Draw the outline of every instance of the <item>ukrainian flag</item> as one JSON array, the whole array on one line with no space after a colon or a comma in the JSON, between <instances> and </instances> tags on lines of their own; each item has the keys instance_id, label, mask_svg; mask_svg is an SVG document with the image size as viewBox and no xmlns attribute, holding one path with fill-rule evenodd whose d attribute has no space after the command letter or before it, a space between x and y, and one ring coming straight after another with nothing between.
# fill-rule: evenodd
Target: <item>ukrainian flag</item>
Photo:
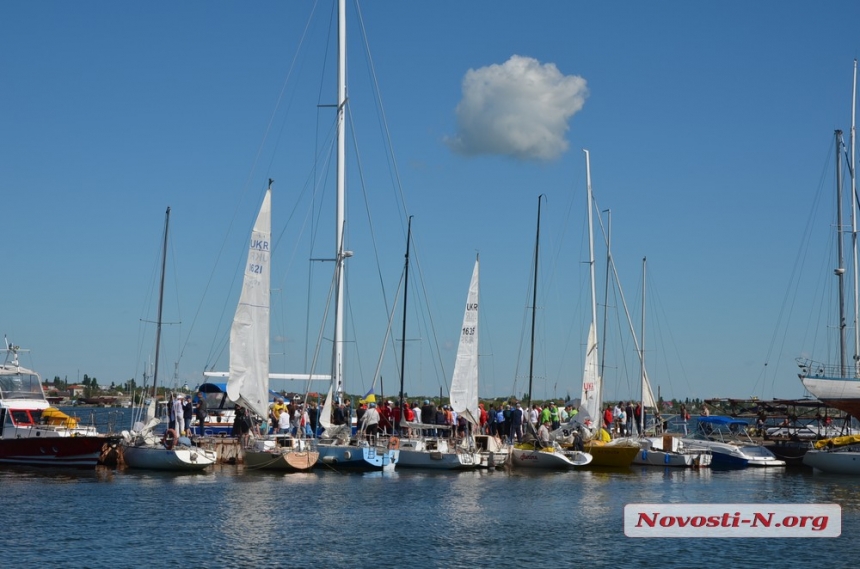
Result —
<instances>
[{"instance_id":1,"label":"ukrainian flag","mask_svg":"<svg viewBox=\"0 0 860 569\"><path fill-rule=\"evenodd\" d=\"M358 401L361 404L376 403L376 398L374 392L374 388L372 387L363 398Z\"/></svg>"}]
</instances>

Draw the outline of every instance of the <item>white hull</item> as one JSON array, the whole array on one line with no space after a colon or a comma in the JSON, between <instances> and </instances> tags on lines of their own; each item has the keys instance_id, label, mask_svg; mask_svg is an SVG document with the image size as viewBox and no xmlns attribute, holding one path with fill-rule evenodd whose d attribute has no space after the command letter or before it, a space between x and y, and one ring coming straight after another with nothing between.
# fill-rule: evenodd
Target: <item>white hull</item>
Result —
<instances>
[{"instance_id":1,"label":"white hull","mask_svg":"<svg viewBox=\"0 0 860 569\"><path fill-rule=\"evenodd\" d=\"M578 451L562 451L555 449L524 449L513 447L511 451L511 465L518 468L561 470L585 466L592 462L593 458L589 453Z\"/></svg>"},{"instance_id":2,"label":"white hull","mask_svg":"<svg viewBox=\"0 0 860 569\"><path fill-rule=\"evenodd\" d=\"M683 449L680 440L665 440L657 437L640 439L639 443L642 448L633 460L633 464L643 466L678 467L708 467L711 463L711 452L704 450L693 450ZM666 450L662 449L664 444L671 444L678 448Z\"/></svg>"},{"instance_id":3,"label":"white hull","mask_svg":"<svg viewBox=\"0 0 860 569\"><path fill-rule=\"evenodd\" d=\"M769 450L761 446L750 446L738 445L713 441L693 439L681 439L685 448L693 450L698 449L710 450L712 457L712 466L722 466L739 468L752 467L784 467L786 464L784 460L777 459Z\"/></svg>"},{"instance_id":4,"label":"white hull","mask_svg":"<svg viewBox=\"0 0 860 569\"><path fill-rule=\"evenodd\" d=\"M481 457L477 452L461 449L453 449L449 447L447 441L442 439L401 439L399 453L400 451L398 466L402 468L413 468L447 470L462 470L475 469L481 465Z\"/></svg>"},{"instance_id":5,"label":"white hull","mask_svg":"<svg viewBox=\"0 0 860 569\"><path fill-rule=\"evenodd\" d=\"M481 434L473 436L475 448L478 450L480 457L480 462L479 466L483 468L499 468L503 467L508 463L510 455L510 450L508 445L502 443L496 436Z\"/></svg>"},{"instance_id":6,"label":"white hull","mask_svg":"<svg viewBox=\"0 0 860 569\"><path fill-rule=\"evenodd\" d=\"M124 462L129 468L139 469L175 471L200 471L214 464L216 460L216 452L196 447L178 446L168 450L162 444L150 445L123 445L122 449Z\"/></svg>"},{"instance_id":7,"label":"white hull","mask_svg":"<svg viewBox=\"0 0 860 569\"><path fill-rule=\"evenodd\" d=\"M317 449L319 456L318 467L328 467L337 470L343 469L365 471L372 471L393 472L400 456L400 451L395 449L381 449L371 446L359 446L324 444L318 444Z\"/></svg>"},{"instance_id":8,"label":"white hull","mask_svg":"<svg viewBox=\"0 0 860 569\"><path fill-rule=\"evenodd\" d=\"M819 450L808 450L803 459L803 464L826 473L860 475L860 451L856 450L843 450L839 451Z\"/></svg>"}]
</instances>

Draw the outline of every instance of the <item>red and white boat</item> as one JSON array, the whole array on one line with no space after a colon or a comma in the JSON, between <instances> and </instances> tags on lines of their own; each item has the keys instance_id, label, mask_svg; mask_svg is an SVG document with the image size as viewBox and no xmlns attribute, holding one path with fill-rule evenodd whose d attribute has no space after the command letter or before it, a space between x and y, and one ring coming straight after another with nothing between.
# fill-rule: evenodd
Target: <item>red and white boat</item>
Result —
<instances>
[{"instance_id":1,"label":"red and white boat","mask_svg":"<svg viewBox=\"0 0 860 569\"><path fill-rule=\"evenodd\" d=\"M18 359L19 347L11 345L6 341L5 360L0 368L0 452L0 464L13 464L46 467L96 468L102 449L108 441L107 436L99 434L94 427L84 427L79 425L77 420L50 406L43 392L41 379L37 373L20 366Z\"/></svg>"}]
</instances>

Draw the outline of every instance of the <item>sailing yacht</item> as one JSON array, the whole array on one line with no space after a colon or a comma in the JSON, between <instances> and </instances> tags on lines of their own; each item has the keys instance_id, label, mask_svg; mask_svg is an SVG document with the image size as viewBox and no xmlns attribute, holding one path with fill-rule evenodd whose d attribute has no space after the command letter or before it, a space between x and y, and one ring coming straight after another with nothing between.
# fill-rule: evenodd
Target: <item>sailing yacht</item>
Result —
<instances>
[{"instance_id":1,"label":"sailing yacht","mask_svg":"<svg viewBox=\"0 0 860 569\"><path fill-rule=\"evenodd\" d=\"M587 212L589 239L589 252L591 303L591 318L586 349L581 398L581 421L591 420L591 429L583 428L581 432L587 440L584 445L584 449L593 456L591 466L612 467L630 467L640 448L638 443L625 438L614 440L610 442L602 442L596 435L600 432L602 421L601 407L602 403L602 380L598 364L596 285L593 228L593 195L592 190L589 151L584 149L586 164Z\"/></svg>"},{"instance_id":2,"label":"sailing yacht","mask_svg":"<svg viewBox=\"0 0 860 569\"><path fill-rule=\"evenodd\" d=\"M859 299L856 284L858 280L858 216L855 161L856 152L855 141L857 62L855 58L854 65L854 82L849 169L851 177L851 195L848 201L851 205L853 278L855 283L854 296L854 356L852 365L848 363L844 282L846 272L844 259L843 242L845 231L842 222L843 206L841 158L843 146L841 130L835 131L836 144L837 252L839 265L834 272L838 279L839 343L839 363L825 363L804 359L797 359L801 372L799 376L805 388L822 402L856 417L860 416L860 370L857 355L860 351L860 333L857 328ZM860 474L860 438L852 436L842 436L815 442L815 448L807 451L803 457L803 464L824 472L844 474Z\"/></svg>"},{"instance_id":3,"label":"sailing yacht","mask_svg":"<svg viewBox=\"0 0 860 569\"><path fill-rule=\"evenodd\" d=\"M161 436L153 430L162 422L156 415L156 407L164 285L170 210L169 206L166 211L165 218L160 287L156 327L155 362L151 400L147 403L143 397L142 407L136 410L133 428L129 431L123 431L120 448L123 460L127 467L135 469L178 471L201 471L214 464L217 457L216 452L194 443L186 436L180 436L175 429L167 429Z\"/></svg>"},{"instance_id":4,"label":"sailing yacht","mask_svg":"<svg viewBox=\"0 0 860 569\"><path fill-rule=\"evenodd\" d=\"M411 435L400 438L397 442L399 449L399 467L412 468L449 470L466 470L478 468L482 459L474 447L464 447L454 443L454 434L450 425L415 423L407 423L408 431ZM404 398L406 323L407 308L408 278L410 259L411 227L412 216L409 216L404 274L403 331L401 342L400 389L401 410ZM465 410L471 408L473 413L477 414L477 387L467 386L458 382L456 395L460 400L459 406ZM471 311L468 300L466 310L469 321L468 328L472 326L470 312L477 318L477 302ZM454 372L469 376L473 372L469 365ZM476 330L461 331L461 347L463 343L463 335L473 336ZM475 395L474 407L471 407L472 391ZM475 334L474 345L477 350L477 338ZM458 362L462 366L460 362L460 351L458 348ZM427 436L434 432L439 436ZM452 400L454 395L452 386Z\"/></svg>"},{"instance_id":5,"label":"sailing yacht","mask_svg":"<svg viewBox=\"0 0 860 569\"><path fill-rule=\"evenodd\" d=\"M534 469L567 469L584 466L590 463L593 459L591 454L573 449L564 449L557 441L537 441L532 437L528 440L511 445L511 466ZM538 255L539 251L541 202L544 196L540 195L538 199L537 227L534 258L534 268L532 298L532 315L529 375L529 394L525 408L530 408L533 378L535 323L537 300Z\"/></svg>"},{"instance_id":6,"label":"sailing yacht","mask_svg":"<svg viewBox=\"0 0 860 569\"><path fill-rule=\"evenodd\" d=\"M242 290L230 332L230 368L227 386L227 394L230 399L261 417L268 417L269 389L269 339L270 317L269 304L270 284L271 236L271 179L251 234L248 257L245 269ZM289 436L270 435L254 438L251 448L243 449L246 469L268 469L294 471L307 470L314 466L319 456L307 439L294 438Z\"/></svg>"},{"instance_id":7,"label":"sailing yacht","mask_svg":"<svg viewBox=\"0 0 860 569\"><path fill-rule=\"evenodd\" d=\"M352 438L348 417L346 427L338 428L331 424L334 397L340 399L344 393L343 368L343 342L345 262L353 253L344 249L345 207L345 144L346 138L345 115L348 102L346 79L346 13L345 0L338 0L338 46L336 142L337 146L336 231L335 305L331 384L320 415L320 423L325 429L316 448L320 458L317 466L339 470L376 471L390 472L394 470L400 454L395 444L378 446L361 437Z\"/></svg>"}]
</instances>

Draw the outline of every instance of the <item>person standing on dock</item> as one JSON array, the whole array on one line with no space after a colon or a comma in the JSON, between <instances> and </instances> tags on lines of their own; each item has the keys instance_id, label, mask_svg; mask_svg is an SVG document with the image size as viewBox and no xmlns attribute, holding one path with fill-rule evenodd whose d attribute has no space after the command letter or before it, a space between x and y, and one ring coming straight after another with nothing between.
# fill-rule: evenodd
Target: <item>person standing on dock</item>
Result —
<instances>
[{"instance_id":1,"label":"person standing on dock","mask_svg":"<svg viewBox=\"0 0 860 569\"><path fill-rule=\"evenodd\" d=\"M198 433L201 438L205 435L205 421L208 414L207 403L203 392L199 392L196 413L198 421Z\"/></svg>"},{"instance_id":2,"label":"person standing on dock","mask_svg":"<svg viewBox=\"0 0 860 569\"><path fill-rule=\"evenodd\" d=\"M173 400L173 412L175 417L176 429L178 434L183 434L184 417L184 413L183 404L184 399L182 395L178 393Z\"/></svg>"},{"instance_id":3,"label":"person standing on dock","mask_svg":"<svg viewBox=\"0 0 860 569\"><path fill-rule=\"evenodd\" d=\"M636 424L634 416L634 409L631 401L628 401L625 411L626 417L626 431L628 436L633 436Z\"/></svg>"},{"instance_id":4,"label":"person standing on dock","mask_svg":"<svg viewBox=\"0 0 860 569\"><path fill-rule=\"evenodd\" d=\"M183 431L184 436L191 436L191 423L193 416L193 406L190 394L186 395L182 403Z\"/></svg>"}]
</instances>

